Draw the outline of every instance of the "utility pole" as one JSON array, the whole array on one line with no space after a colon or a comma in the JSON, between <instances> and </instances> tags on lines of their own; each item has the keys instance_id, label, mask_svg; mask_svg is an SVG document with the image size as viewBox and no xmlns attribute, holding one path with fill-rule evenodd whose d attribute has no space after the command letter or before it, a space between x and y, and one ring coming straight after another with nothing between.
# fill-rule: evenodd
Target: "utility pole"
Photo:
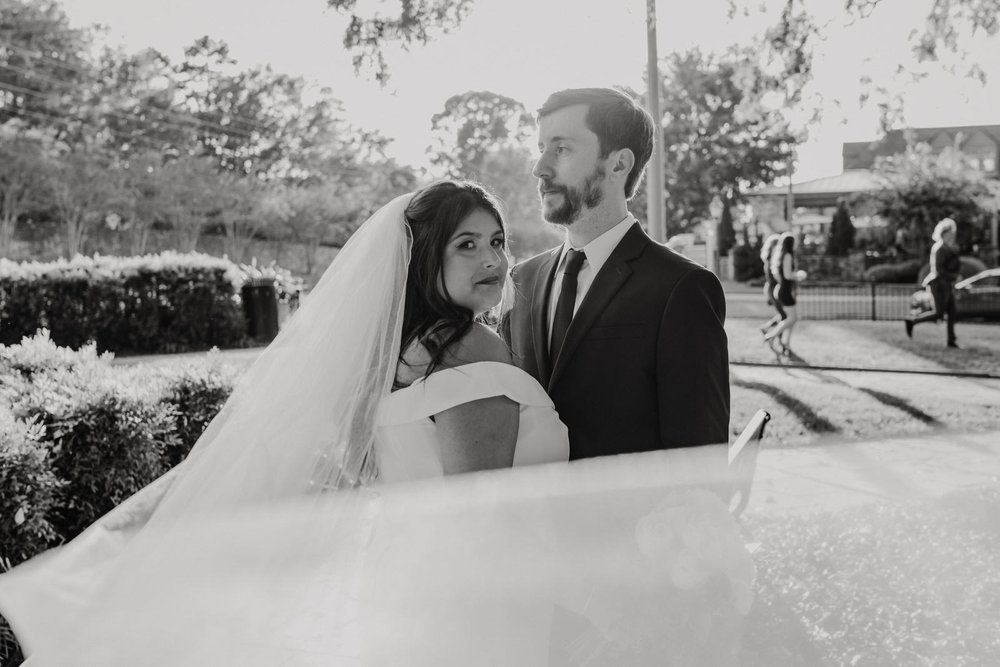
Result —
<instances>
[{"instance_id":1,"label":"utility pole","mask_svg":"<svg viewBox=\"0 0 1000 667\"><path fill-rule=\"evenodd\" d=\"M654 241L661 243L666 242L666 230L664 208L664 198L665 188L663 164L664 160L663 132L661 127L662 119L660 108L660 78L658 66L657 47L656 12L655 0L647 0L647 88L648 110L653 118L656 130L656 135L647 175L647 209L648 231Z\"/></svg>"}]
</instances>

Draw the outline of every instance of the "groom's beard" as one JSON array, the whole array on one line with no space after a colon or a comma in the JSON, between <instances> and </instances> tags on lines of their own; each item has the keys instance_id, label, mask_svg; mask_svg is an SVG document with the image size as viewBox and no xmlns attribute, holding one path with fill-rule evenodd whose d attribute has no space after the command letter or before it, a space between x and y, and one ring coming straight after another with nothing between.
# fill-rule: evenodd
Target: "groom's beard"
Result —
<instances>
[{"instance_id":1,"label":"groom's beard","mask_svg":"<svg viewBox=\"0 0 1000 667\"><path fill-rule=\"evenodd\" d=\"M558 208L550 210L543 210L543 214L547 222L556 224L569 225L576 221L584 209L593 209L603 201L603 191L600 186L606 173L603 165L598 164L590 175L584 180L583 187L579 189L568 186L561 186L553 184L543 179L539 190L559 191L563 198L563 202Z\"/></svg>"}]
</instances>

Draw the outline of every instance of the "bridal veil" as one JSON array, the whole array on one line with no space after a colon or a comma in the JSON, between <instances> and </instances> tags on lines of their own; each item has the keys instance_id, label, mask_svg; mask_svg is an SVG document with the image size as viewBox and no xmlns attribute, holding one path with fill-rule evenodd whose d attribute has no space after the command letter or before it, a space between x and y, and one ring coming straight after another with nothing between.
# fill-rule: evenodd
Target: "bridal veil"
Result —
<instances>
[{"instance_id":1,"label":"bridal veil","mask_svg":"<svg viewBox=\"0 0 1000 667\"><path fill-rule=\"evenodd\" d=\"M403 196L380 209L352 237L288 325L243 376L229 401L181 465L112 511L69 544L0 576L0 606L28 653L31 667L58 665L427 665L732 664L743 618L750 606L753 567L735 523L711 488L723 483L719 448L699 448L519 468L397 484L374 485L373 431L380 400L390 392L399 350L409 239L403 215L411 196Z\"/></svg>"}]
</instances>

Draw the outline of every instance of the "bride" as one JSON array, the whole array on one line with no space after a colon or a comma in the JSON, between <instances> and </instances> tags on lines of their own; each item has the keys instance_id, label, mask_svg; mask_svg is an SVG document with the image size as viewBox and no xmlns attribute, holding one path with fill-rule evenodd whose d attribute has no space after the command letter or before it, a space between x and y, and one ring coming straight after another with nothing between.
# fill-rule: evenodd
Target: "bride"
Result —
<instances>
[{"instance_id":1,"label":"bride","mask_svg":"<svg viewBox=\"0 0 1000 667\"><path fill-rule=\"evenodd\" d=\"M498 203L477 184L446 181L391 201L357 230L292 320L241 379L229 400L182 464L126 501L70 543L0 575L0 610L13 626L31 665L443 665L646 664L730 664L740 619L749 607L752 567L737 530L717 496L691 487L719 485L714 454L677 450L567 464L568 436L542 386L511 364L509 351L486 321L500 304L507 284L506 232Z\"/></svg>"}]
</instances>

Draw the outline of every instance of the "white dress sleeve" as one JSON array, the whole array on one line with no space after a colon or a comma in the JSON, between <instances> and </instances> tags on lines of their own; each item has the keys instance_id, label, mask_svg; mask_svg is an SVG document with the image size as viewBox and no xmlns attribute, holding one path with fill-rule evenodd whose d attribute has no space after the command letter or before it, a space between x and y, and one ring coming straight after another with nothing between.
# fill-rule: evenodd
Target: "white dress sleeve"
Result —
<instances>
[{"instance_id":1,"label":"white dress sleeve","mask_svg":"<svg viewBox=\"0 0 1000 667\"><path fill-rule=\"evenodd\" d=\"M461 404L497 396L505 396L523 406L553 408L553 403L537 381L515 366L499 362L478 362L456 367L443 369L416 381L408 387L394 392L383 403L378 422L384 425L402 424L429 417Z\"/></svg>"},{"instance_id":2,"label":"white dress sleeve","mask_svg":"<svg viewBox=\"0 0 1000 667\"><path fill-rule=\"evenodd\" d=\"M455 406L485 398L504 396L519 404L519 423L513 465L518 466L567 461L569 454L568 428L559 420L552 401L535 379L515 366L499 362L477 362L441 370L389 395L382 403L377 421L376 440L380 482L396 482L444 476L440 443L432 416Z\"/></svg>"}]
</instances>

